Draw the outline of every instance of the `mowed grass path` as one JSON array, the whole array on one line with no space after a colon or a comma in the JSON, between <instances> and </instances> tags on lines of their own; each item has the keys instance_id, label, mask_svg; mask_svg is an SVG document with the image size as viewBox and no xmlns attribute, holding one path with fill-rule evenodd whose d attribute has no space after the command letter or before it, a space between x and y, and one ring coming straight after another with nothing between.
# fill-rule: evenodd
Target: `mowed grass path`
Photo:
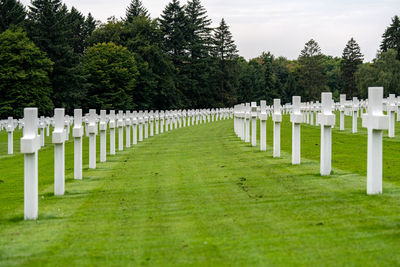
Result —
<instances>
[{"instance_id":1,"label":"mowed grass path","mask_svg":"<svg viewBox=\"0 0 400 267\"><path fill-rule=\"evenodd\" d=\"M84 180L73 181L73 142L66 144L66 196L53 196L53 151L51 143L39 152L40 201L39 202L39 221L23 221L23 155L2 156L0 167L0 202L0 266L39 265L64 266L105 264L113 266L136 265L182 266L193 265L205 266L332 265L389 265L400 265L400 193L398 160L400 156L400 141L384 140L384 195L366 196L366 136L364 130L355 136L347 131L340 134L335 127L333 137L334 174L328 178L319 176L319 127L302 126L302 165L292 167L290 157L291 133L290 124L286 115L282 127L282 158L273 159L270 145L266 153L245 144L234 135L232 120L179 129L148 139L135 147L108 157L107 163L98 163L96 171L84 168ZM272 143L272 122L268 121L268 145ZM84 163L87 164L87 138L84 142ZM394 164L390 169L387 162Z\"/></svg>"}]
</instances>

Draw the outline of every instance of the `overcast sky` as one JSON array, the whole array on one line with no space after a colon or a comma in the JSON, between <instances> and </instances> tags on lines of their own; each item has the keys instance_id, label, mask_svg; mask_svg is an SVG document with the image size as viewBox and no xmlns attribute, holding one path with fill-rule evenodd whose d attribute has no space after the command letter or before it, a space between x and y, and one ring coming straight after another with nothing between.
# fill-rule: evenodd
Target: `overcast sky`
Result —
<instances>
[{"instance_id":1,"label":"overcast sky","mask_svg":"<svg viewBox=\"0 0 400 267\"><path fill-rule=\"evenodd\" d=\"M202 0L215 27L223 17L230 27L241 55L248 59L258 56L264 51L270 51L276 56L282 56L292 59L297 58L305 43L312 38L318 42L324 54L335 56L341 56L343 49L350 38L354 37L361 47L361 51L365 56L365 61L371 61L375 56L379 46L383 32L391 22L391 18L395 15L400 15L400 0ZM111 16L120 17L124 16L126 7L130 4L130 0L63 0L69 8L73 6L86 15L89 11L98 20L104 21ZM142 0L143 4L150 12L153 18L159 16L169 0ZM21 0L25 4L29 4L30 0ZM180 3L185 4L186 0Z\"/></svg>"}]
</instances>

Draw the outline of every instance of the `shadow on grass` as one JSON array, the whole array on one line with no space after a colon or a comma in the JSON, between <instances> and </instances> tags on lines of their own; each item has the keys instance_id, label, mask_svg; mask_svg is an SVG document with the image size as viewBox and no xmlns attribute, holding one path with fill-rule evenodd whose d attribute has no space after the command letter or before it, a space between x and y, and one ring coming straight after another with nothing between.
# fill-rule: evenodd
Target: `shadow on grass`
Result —
<instances>
[{"instance_id":1,"label":"shadow on grass","mask_svg":"<svg viewBox=\"0 0 400 267\"><path fill-rule=\"evenodd\" d=\"M24 216L22 215L18 215L14 216L5 220L1 220L4 222L15 223L19 222L24 221Z\"/></svg>"},{"instance_id":2,"label":"shadow on grass","mask_svg":"<svg viewBox=\"0 0 400 267\"><path fill-rule=\"evenodd\" d=\"M54 196L54 192L49 192L41 194L40 193L40 197L49 198L49 197L53 197Z\"/></svg>"},{"instance_id":3,"label":"shadow on grass","mask_svg":"<svg viewBox=\"0 0 400 267\"><path fill-rule=\"evenodd\" d=\"M3 223L14 223L25 222L23 214L21 214L1 220L0 219L0 224ZM53 214L46 214L40 215L40 213L37 220L26 220L26 222L36 221L40 220L41 221L50 220L55 220L64 218L62 217L57 217L57 215Z\"/></svg>"}]
</instances>

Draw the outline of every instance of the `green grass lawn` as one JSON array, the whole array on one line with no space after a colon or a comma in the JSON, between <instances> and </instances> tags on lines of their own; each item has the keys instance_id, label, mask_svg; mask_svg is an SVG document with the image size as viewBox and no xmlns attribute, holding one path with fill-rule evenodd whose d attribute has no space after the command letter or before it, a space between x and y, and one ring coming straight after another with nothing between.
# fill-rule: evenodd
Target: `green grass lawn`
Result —
<instances>
[{"instance_id":1,"label":"green grass lawn","mask_svg":"<svg viewBox=\"0 0 400 267\"><path fill-rule=\"evenodd\" d=\"M280 160L272 158L272 121L268 120L267 141L269 146L265 152L242 142L233 134L233 120L222 121L174 130L148 139L132 148L108 157L106 163L98 163L96 170L88 170L88 139L84 137L84 177L82 181L73 181L73 142L66 143L66 196L53 196L53 148L48 138L46 147L39 152L39 221L23 221L23 154L7 155L7 133L0 133L0 239L0 266L29 265L71 266L78 265L122 266L131 265L185 266L189 265L210 266L328 265L391 266L400 265L400 179L399 175L400 143L400 124L396 125L396 139L384 138L384 179L382 195L366 196L367 135L359 120L359 134L351 134L351 117L346 118L346 131L340 132L337 125L333 132L333 176L323 177L319 176L319 150L320 128L306 125L302 126L302 164L297 166L291 166L291 124L285 115L281 133L282 151ZM20 151L17 139L15 151Z\"/></svg>"}]
</instances>

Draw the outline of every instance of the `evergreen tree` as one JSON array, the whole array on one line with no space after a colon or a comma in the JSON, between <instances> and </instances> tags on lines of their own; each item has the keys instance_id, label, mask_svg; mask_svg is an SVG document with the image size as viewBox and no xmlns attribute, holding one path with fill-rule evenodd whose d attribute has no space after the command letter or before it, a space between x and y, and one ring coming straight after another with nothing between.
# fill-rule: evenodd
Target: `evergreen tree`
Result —
<instances>
[{"instance_id":1,"label":"evergreen tree","mask_svg":"<svg viewBox=\"0 0 400 267\"><path fill-rule=\"evenodd\" d=\"M264 51L261 56L261 63L263 68L265 85L264 84L264 89L262 93L260 93L260 97L265 100L267 101L267 103L273 104L273 99L277 97L277 92L275 76L274 69L274 65L275 59L273 55L269 52L265 53Z\"/></svg>"},{"instance_id":2,"label":"evergreen tree","mask_svg":"<svg viewBox=\"0 0 400 267\"><path fill-rule=\"evenodd\" d=\"M259 58L256 58L249 60L250 73L251 81L251 85L250 85L252 88L249 100L247 101L257 101L264 100L264 95L266 83L265 78L265 71L263 67L262 62Z\"/></svg>"},{"instance_id":3,"label":"evergreen tree","mask_svg":"<svg viewBox=\"0 0 400 267\"><path fill-rule=\"evenodd\" d=\"M136 79L138 74L136 65L133 54L125 47L116 45L113 43L101 43L87 49L82 61L82 70L86 78L88 93L84 108L109 109L115 109L128 110L134 108L132 94L135 89Z\"/></svg>"},{"instance_id":4,"label":"evergreen tree","mask_svg":"<svg viewBox=\"0 0 400 267\"><path fill-rule=\"evenodd\" d=\"M69 25L68 29L69 29L68 37L69 44L73 50L74 53L83 54L85 47L85 39L86 37L84 32L85 22L85 17L78 10L73 7L72 7L70 12L68 13L66 17L66 21L67 25Z\"/></svg>"},{"instance_id":5,"label":"evergreen tree","mask_svg":"<svg viewBox=\"0 0 400 267\"><path fill-rule=\"evenodd\" d=\"M288 92L287 87L286 89L286 84L289 78L290 71L289 68L290 61L283 57L278 57L272 62L274 73L274 80L275 88L274 92L276 97L280 98L283 103L290 102L290 100L288 100L291 96Z\"/></svg>"},{"instance_id":6,"label":"evergreen tree","mask_svg":"<svg viewBox=\"0 0 400 267\"><path fill-rule=\"evenodd\" d=\"M216 76L215 78L218 84L215 97L218 106L233 105L237 100L237 94L236 90L238 86L238 75L239 67L237 63L238 51L235 44L231 33L227 24L226 24L224 19L222 19L219 26L214 30L214 46L213 53L217 60L218 64L217 68L215 72Z\"/></svg>"},{"instance_id":7,"label":"evergreen tree","mask_svg":"<svg viewBox=\"0 0 400 267\"><path fill-rule=\"evenodd\" d=\"M183 7L180 4L178 0L172 0L165 8L162 13L159 21L161 30L163 35L164 43L164 48L167 53L170 54L175 65L176 64L181 65L184 57L186 56L187 42L187 35L186 31L187 19L185 15Z\"/></svg>"},{"instance_id":8,"label":"evergreen tree","mask_svg":"<svg viewBox=\"0 0 400 267\"><path fill-rule=\"evenodd\" d=\"M88 39L96 28L96 22L90 13L88 14L87 18L81 13L76 9L72 7L70 12L67 14L66 21L69 30L68 35L69 44L78 58L82 57L81 56L89 45Z\"/></svg>"},{"instance_id":9,"label":"evergreen tree","mask_svg":"<svg viewBox=\"0 0 400 267\"><path fill-rule=\"evenodd\" d=\"M232 35L227 24L226 24L224 19L222 19L219 26L214 30L214 53L219 59L223 61L226 60L230 60L234 59L238 57L238 51L233 39Z\"/></svg>"},{"instance_id":10,"label":"evergreen tree","mask_svg":"<svg viewBox=\"0 0 400 267\"><path fill-rule=\"evenodd\" d=\"M342 93L344 86L344 81L343 76L341 72L342 60L342 58L329 56L324 55L324 59L325 71L327 83L327 88L333 93L333 97L337 96L339 97L341 91ZM355 96L357 95L357 91L355 91ZM336 99L339 100L339 98Z\"/></svg>"},{"instance_id":11,"label":"evergreen tree","mask_svg":"<svg viewBox=\"0 0 400 267\"><path fill-rule=\"evenodd\" d=\"M88 13L83 26L84 46L85 50L88 46L89 48L89 41L92 34L96 28L97 23L91 14L92 13Z\"/></svg>"},{"instance_id":12,"label":"evergreen tree","mask_svg":"<svg viewBox=\"0 0 400 267\"><path fill-rule=\"evenodd\" d=\"M72 112L73 108L80 106L80 101L84 101L84 91L82 87L82 78L78 66L80 54L75 53L71 45L71 32L68 17L69 12L66 6L62 4L60 0L33 0L29 8L28 17L28 35L41 50L46 52L50 59L54 62L53 71L50 77L53 90L53 94L52 99L55 106L60 107L65 107L68 112Z\"/></svg>"},{"instance_id":13,"label":"evergreen tree","mask_svg":"<svg viewBox=\"0 0 400 267\"><path fill-rule=\"evenodd\" d=\"M13 25L17 26L21 25L24 21L26 16L26 12L24 6L19 1L15 0L0 0L0 33L4 31Z\"/></svg>"},{"instance_id":14,"label":"evergreen tree","mask_svg":"<svg viewBox=\"0 0 400 267\"><path fill-rule=\"evenodd\" d=\"M253 87L251 86L253 79L251 73L251 69L250 65L243 57L239 57L237 63L238 63L239 71L239 85L237 91L237 99L238 103L248 102L252 100L251 99L253 94Z\"/></svg>"},{"instance_id":15,"label":"evergreen tree","mask_svg":"<svg viewBox=\"0 0 400 267\"><path fill-rule=\"evenodd\" d=\"M210 97L213 90L213 84L211 83L210 74L213 70L213 63L210 56L212 43L211 28L211 21L206 14L207 12L201 4L200 0L190 0L185 7L185 12L187 20L186 31L187 29L187 46L189 61L185 69L188 74L190 81L187 96L191 101L190 105L194 107L207 107L210 101Z\"/></svg>"},{"instance_id":16,"label":"evergreen tree","mask_svg":"<svg viewBox=\"0 0 400 267\"><path fill-rule=\"evenodd\" d=\"M396 15L392 20L392 22L390 26L386 29L382 37L383 39L380 47L382 52L386 52L390 49L392 49L396 50L397 54L397 59L399 59L400 61L400 20L398 16Z\"/></svg>"},{"instance_id":17,"label":"evergreen tree","mask_svg":"<svg viewBox=\"0 0 400 267\"><path fill-rule=\"evenodd\" d=\"M360 48L356 41L352 37L348 42L346 46L343 51L341 64L340 68L344 83L343 92L349 96L358 96L356 84L355 79L355 74L359 65L363 63L363 56L361 53Z\"/></svg>"},{"instance_id":18,"label":"evergreen tree","mask_svg":"<svg viewBox=\"0 0 400 267\"><path fill-rule=\"evenodd\" d=\"M290 72L289 73L288 78L285 84L285 92L284 96L287 96L281 100L284 103L291 103L292 101L292 96L297 95L302 95L302 89L299 82L300 78L300 72L298 71L298 67L296 67Z\"/></svg>"},{"instance_id":19,"label":"evergreen tree","mask_svg":"<svg viewBox=\"0 0 400 267\"><path fill-rule=\"evenodd\" d=\"M8 116L13 116L19 118L23 117L23 109L26 107L38 107L40 115L49 115L53 108L53 104L50 98L51 92L49 74L52 69L52 64L51 60L47 58L45 53L40 50L27 36L21 29L11 30L9 29L0 34L0 118L5 118Z\"/></svg>"},{"instance_id":20,"label":"evergreen tree","mask_svg":"<svg viewBox=\"0 0 400 267\"><path fill-rule=\"evenodd\" d=\"M312 39L306 43L304 49L302 50L298 60L299 61L300 85L304 94L304 100L308 101L320 99L320 95L322 90L327 90L326 86L327 82L325 73L324 58L321 52L321 50L318 44L315 40Z\"/></svg>"},{"instance_id":21,"label":"evergreen tree","mask_svg":"<svg viewBox=\"0 0 400 267\"><path fill-rule=\"evenodd\" d=\"M139 16L143 16L147 18L150 18L148 11L143 5L141 0L132 0L126 11L126 15L125 20L127 22L132 22L133 19Z\"/></svg>"},{"instance_id":22,"label":"evergreen tree","mask_svg":"<svg viewBox=\"0 0 400 267\"><path fill-rule=\"evenodd\" d=\"M159 21L163 39L163 49L171 58L174 68L174 81L175 87L179 95L183 97L182 101L184 106L190 106L190 100L186 98L188 94L186 89L190 88L190 84L191 80L186 71L186 65L189 61L187 51L187 19L185 15L183 6L181 6L179 0L172 0L172 2L168 3L163 12Z\"/></svg>"},{"instance_id":23,"label":"evergreen tree","mask_svg":"<svg viewBox=\"0 0 400 267\"><path fill-rule=\"evenodd\" d=\"M201 5L200 0L190 0L185 7L185 12L187 20L186 28L187 34L187 46L189 53L190 58L195 59L204 58L210 54L210 48L212 40L211 33L212 29L210 26L212 21L208 18L206 9Z\"/></svg>"}]
</instances>

